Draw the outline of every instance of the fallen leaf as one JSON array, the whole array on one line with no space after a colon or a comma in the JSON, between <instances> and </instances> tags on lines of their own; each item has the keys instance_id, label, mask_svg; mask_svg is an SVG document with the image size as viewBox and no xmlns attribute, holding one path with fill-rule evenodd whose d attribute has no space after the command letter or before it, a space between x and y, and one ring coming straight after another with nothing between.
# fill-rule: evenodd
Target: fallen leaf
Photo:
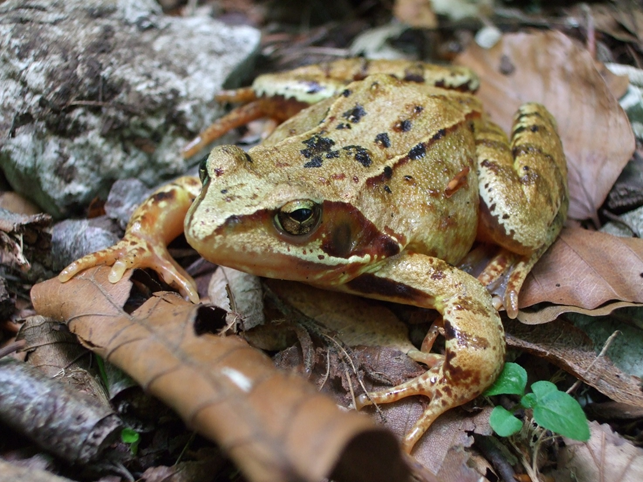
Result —
<instances>
[{"instance_id":1,"label":"fallen leaf","mask_svg":"<svg viewBox=\"0 0 643 482\"><path fill-rule=\"evenodd\" d=\"M576 313L588 316L595 317L605 316L610 314L616 310L623 308L641 306L637 303L617 301L613 301L594 309L586 309L575 306L565 305L547 305L541 308L539 307L532 311L528 310L524 311L519 311L517 319L525 324L532 325L547 323L555 320L561 315L565 313Z\"/></svg>"},{"instance_id":2,"label":"fallen leaf","mask_svg":"<svg viewBox=\"0 0 643 482\"><path fill-rule=\"evenodd\" d=\"M143 387L175 410L189 426L218 443L251 481L279 481L288 480L315 481L331 475L338 480L403 480L409 470L402 461L398 443L388 431L375 426L371 420L354 412L340 412L332 400L321 394L299 376L278 371L267 356L236 336L217 336L203 330L219 323L212 308L187 302L174 293L155 294L130 314L122 308L129 297L132 284L128 277L115 285L106 281L110 268L102 267L88 270L66 283L53 279L34 286L31 296L34 306L41 314L61 320L68 320L68 326L89 348L125 371Z\"/></svg>"},{"instance_id":3,"label":"fallen leaf","mask_svg":"<svg viewBox=\"0 0 643 482\"><path fill-rule=\"evenodd\" d=\"M596 211L602 204L619 174L634 152L635 144L634 134L626 115L599 74L589 53L575 41L556 31L520 33L506 35L493 48L486 50L474 44L454 61L471 68L481 77L481 87L478 94L492 120L509 133L514 114L520 104L529 101L541 102L550 110L556 119L567 158L570 199L569 217L580 220L596 218Z\"/></svg>"},{"instance_id":4,"label":"fallen leaf","mask_svg":"<svg viewBox=\"0 0 643 482\"><path fill-rule=\"evenodd\" d=\"M643 393L640 388L641 380L637 377L629 375L621 370L606 356L598 357L591 341L584 332L565 320L560 319L555 323L544 325L525 325L515 320L504 320L507 344L543 358L565 370L615 401L638 407L643 407Z\"/></svg>"},{"instance_id":5,"label":"fallen leaf","mask_svg":"<svg viewBox=\"0 0 643 482\"><path fill-rule=\"evenodd\" d=\"M601 425L593 421L590 424L591 439L585 443L564 438L565 444L559 451L558 470L553 474L557 482L587 482L602 481L619 482L638 481L643 480L643 450L614 432L607 424Z\"/></svg>"},{"instance_id":6,"label":"fallen leaf","mask_svg":"<svg viewBox=\"0 0 643 482\"><path fill-rule=\"evenodd\" d=\"M283 300L324 326L334 331L338 339L348 346L356 346L360 345L393 348L405 353L415 348L409 339L407 326L401 321L383 304L377 301L342 293L329 291L290 281L272 280L265 280L266 284Z\"/></svg>"},{"instance_id":7,"label":"fallen leaf","mask_svg":"<svg viewBox=\"0 0 643 482\"><path fill-rule=\"evenodd\" d=\"M571 305L589 309L593 309L613 300L643 303L643 240L638 238L624 238L578 228L564 228L557 240L541 259L528 276L520 294L520 307L524 308L542 302L549 302L561 305Z\"/></svg>"},{"instance_id":8,"label":"fallen leaf","mask_svg":"<svg viewBox=\"0 0 643 482\"><path fill-rule=\"evenodd\" d=\"M208 289L208 295L212 303L238 315L242 330L246 331L266 323L263 311L263 292L261 286L261 279L257 276L230 268L220 266L211 277Z\"/></svg>"},{"instance_id":9,"label":"fallen leaf","mask_svg":"<svg viewBox=\"0 0 643 482\"><path fill-rule=\"evenodd\" d=\"M393 7L393 15L400 21L407 24L412 27L419 28L435 28L438 24L436 16L432 9L431 1L426 0L396 0Z\"/></svg>"}]
</instances>

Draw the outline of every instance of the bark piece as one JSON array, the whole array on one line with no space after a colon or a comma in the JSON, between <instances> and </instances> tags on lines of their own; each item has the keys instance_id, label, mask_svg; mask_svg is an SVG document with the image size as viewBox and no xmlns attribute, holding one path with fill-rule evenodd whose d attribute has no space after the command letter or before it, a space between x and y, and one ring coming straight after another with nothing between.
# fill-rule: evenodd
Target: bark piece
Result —
<instances>
[{"instance_id":1,"label":"bark piece","mask_svg":"<svg viewBox=\"0 0 643 482\"><path fill-rule=\"evenodd\" d=\"M70 390L63 384L49 378L38 370L28 365L9 358L0 359L0 419L3 423L33 440L42 448L71 463L84 464L101 459L106 448L115 441L123 428L117 416L112 412L92 399Z\"/></svg>"}]
</instances>

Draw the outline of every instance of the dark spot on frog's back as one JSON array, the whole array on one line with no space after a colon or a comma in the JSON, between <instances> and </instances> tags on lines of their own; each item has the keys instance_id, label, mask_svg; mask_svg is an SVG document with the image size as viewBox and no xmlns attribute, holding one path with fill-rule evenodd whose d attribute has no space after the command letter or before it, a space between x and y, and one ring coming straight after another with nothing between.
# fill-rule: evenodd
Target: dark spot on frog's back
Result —
<instances>
[{"instance_id":1,"label":"dark spot on frog's back","mask_svg":"<svg viewBox=\"0 0 643 482\"><path fill-rule=\"evenodd\" d=\"M446 129L443 128L443 129L438 130L436 134L432 137L431 141L436 141L442 139L446 134Z\"/></svg>"},{"instance_id":2,"label":"dark spot on frog's back","mask_svg":"<svg viewBox=\"0 0 643 482\"><path fill-rule=\"evenodd\" d=\"M310 158L326 152L330 151L335 143L332 139L324 137L318 135L314 135L307 140L301 141L308 147L299 152L306 158Z\"/></svg>"},{"instance_id":3,"label":"dark spot on frog's back","mask_svg":"<svg viewBox=\"0 0 643 482\"><path fill-rule=\"evenodd\" d=\"M315 156L309 161L305 163L304 163L303 167L306 168L317 168L322 166L322 161L323 163L321 156Z\"/></svg>"},{"instance_id":4,"label":"dark spot on frog's back","mask_svg":"<svg viewBox=\"0 0 643 482\"><path fill-rule=\"evenodd\" d=\"M376 135L375 139L375 143L379 146L385 148L389 148L391 145L389 137L387 133L381 133Z\"/></svg>"},{"instance_id":5,"label":"dark spot on frog's back","mask_svg":"<svg viewBox=\"0 0 643 482\"><path fill-rule=\"evenodd\" d=\"M426 153L426 147L424 143L420 143L415 146L409 151L409 158L413 160L416 160L424 157Z\"/></svg>"},{"instance_id":6,"label":"dark spot on frog's back","mask_svg":"<svg viewBox=\"0 0 643 482\"><path fill-rule=\"evenodd\" d=\"M345 97L349 97L351 94L352 93L351 90L347 89L346 89L340 94Z\"/></svg>"},{"instance_id":7,"label":"dark spot on frog's back","mask_svg":"<svg viewBox=\"0 0 643 482\"><path fill-rule=\"evenodd\" d=\"M343 150L347 151L348 154L353 156L355 160L361 164L365 167L369 167L372 162L371 154L368 150L361 146L356 145L344 146Z\"/></svg>"},{"instance_id":8,"label":"dark spot on frog's back","mask_svg":"<svg viewBox=\"0 0 643 482\"><path fill-rule=\"evenodd\" d=\"M412 127L412 123L410 120L406 119L396 123L393 127L394 132L406 132L410 131Z\"/></svg>"},{"instance_id":9,"label":"dark spot on frog's back","mask_svg":"<svg viewBox=\"0 0 643 482\"><path fill-rule=\"evenodd\" d=\"M356 104L355 107L344 112L342 115L348 122L354 123L358 123L367 113L364 108L360 104Z\"/></svg>"}]
</instances>

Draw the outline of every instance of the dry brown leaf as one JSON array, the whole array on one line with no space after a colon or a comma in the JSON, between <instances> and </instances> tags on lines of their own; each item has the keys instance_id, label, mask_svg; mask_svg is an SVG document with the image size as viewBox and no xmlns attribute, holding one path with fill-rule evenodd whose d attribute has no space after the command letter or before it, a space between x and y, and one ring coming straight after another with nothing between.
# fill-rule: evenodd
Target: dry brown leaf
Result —
<instances>
[{"instance_id":1,"label":"dry brown leaf","mask_svg":"<svg viewBox=\"0 0 643 482\"><path fill-rule=\"evenodd\" d=\"M612 431L608 424L601 425L593 420L590 424L591 439L586 443L565 439L565 445L559 450L558 469L555 474L555 480L559 482L592 482L597 481L622 482L639 481L643 480L643 450Z\"/></svg>"},{"instance_id":2,"label":"dry brown leaf","mask_svg":"<svg viewBox=\"0 0 643 482\"><path fill-rule=\"evenodd\" d=\"M456 59L456 63L472 68L481 77L481 87L478 93L492 119L507 131L511 128L513 116L520 104L529 101L541 102L555 115L568 162L570 197L569 218L582 220L596 217L596 210L602 204L620 172L631 157L635 147L634 135L627 117L599 74L589 53L574 41L555 30L530 34L524 33L505 35L497 45L487 51L474 44Z\"/></svg>"},{"instance_id":3,"label":"dry brown leaf","mask_svg":"<svg viewBox=\"0 0 643 482\"><path fill-rule=\"evenodd\" d=\"M525 325L515 320L505 320L504 324L506 332L507 344L544 358L580 379L615 401L638 407L643 407L643 394L640 387L641 379L627 374L614 365L608 357L598 357L591 342L585 333L562 318L555 323L544 325Z\"/></svg>"},{"instance_id":4,"label":"dry brown leaf","mask_svg":"<svg viewBox=\"0 0 643 482\"><path fill-rule=\"evenodd\" d=\"M556 241L530 273L520 293L520 307L524 308L542 302L550 302L561 305L572 305L588 309L592 309L614 300L643 303L643 240L638 238L624 238L577 228L565 228Z\"/></svg>"},{"instance_id":5,"label":"dry brown leaf","mask_svg":"<svg viewBox=\"0 0 643 482\"><path fill-rule=\"evenodd\" d=\"M21 195L12 191L0 192L0 207L18 214L33 215L43 212L40 208Z\"/></svg>"},{"instance_id":6,"label":"dry brown leaf","mask_svg":"<svg viewBox=\"0 0 643 482\"><path fill-rule=\"evenodd\" d=\"M568 305L548 305L540 309L533 311L519 311L517 319L525 324L532 325L547 323L555 320L561 315L565 313L576 313L588 316L597 317L610 315L613 311L623 308L641 306L637 303L614 301L595 309L586 309Z\"/></svg>"},{"instance_id":7,"label":"dry brown leaf","mask_svg":"<svg viewBox=\"0 0 643 482\"><path fill-rule=\"evenodd\" d=\"M63 285L56 278L34 286L32 296L34 307L43 315L68 322L69 327L87 346L126 372L147 390L175 410L189 426L215 441L228 453L251 481L281 481L286 480L317 481L335 469L333 478L340 480L404 480L408 470L402 461L398 445L391 433L375 426L371 420L354 412L341 412L330 399L322 395L298 376L277 371L268 357L235 336L222 337L206 333L199 335L200 327L213 325L213 309L200 305L194 305L171 293L152 297L130 315L121 308L128 298L132 284L128 279L114 285L106 281L110 268L99 268L86 271Z\"/></svg>"},{"instance_id":8,"label":"dry brown leaf","mask_svg":"<svg viewBox=\"0 0 643 482\"><path fill-rule=\"evenodd\" d=\"M432 9L431 2L428 0L396 0L393 9L394 16L400 21L416 28L433 28L437 27L437 18Z\"/></svg>"},{"instance_id":9,"label":"dry brown leaf","mask_svg":"<svg viewBox=\"0 0 643 482\"><path fill-rule=\"evenodd\" d=\"M414 459L423 469L419 473L428 473L442 482L460 482L480 480L480 474L471 469L467 462L470 455L463 449L471 447L473 440L472 433L490 436L491 430L488 421L491 410L491 406L472 415L463 408L457 408L449 411L439 417L415 446L412 454ZM354 350L357 359L361 360L375 372L386 376L393 384L397 384L423 373L426 369L399 352L390 348L368 347L361 347ZM426 401L421 397L408 397L391 404L380 405L377 410L373 407L366 407L363 411L375 414L379 412L382 418L382 423L401 438L411 429L426 407ZM383 388L382 384L374 385L367 378L365 387L369 390ZM414 469L414 474L421 478L417 474L418 470ZM471 403L464 408L472 408Z\"/></svg>"},{"instance_id":10,"label":"dry brown leaf","mask_svg":"<svg viewBox=\"0 0 643 482\"><path fill-rule=\"evenodd\" d=\"M343 293L329 291L290 281L272 280L266 280L266 284L283 300L326 327L334 331L339 339L348 346L362 345L367 346L387 347L397 349L404 353L415 348L408 338L408 327L394 315L386 306L379 302Z\"/></svg>"},{"instance_id":11,"label":"dry brown leaf","mask_svg":"<svg viewBox=\"0 0 643 482\"><path fill-rule=\"evenodd\" d=\"M263 311L263 292L261 286L261 279L257 276L226 267L220 266L211 277L208 287L208 295L212 303L236 314L240 317L238 321L241 325L241 330L246 331L266 323Z\"/></svg>"}]
</instances>

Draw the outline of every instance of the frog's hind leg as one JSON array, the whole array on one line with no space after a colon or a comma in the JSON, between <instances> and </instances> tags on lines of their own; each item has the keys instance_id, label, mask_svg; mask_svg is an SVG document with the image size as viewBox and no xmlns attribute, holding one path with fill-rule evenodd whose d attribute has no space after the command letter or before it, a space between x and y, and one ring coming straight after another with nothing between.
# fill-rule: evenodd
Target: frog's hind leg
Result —
<instances>
[{"instance_id":1,"label":"frog's hind leg","mask_svg":"<svg viewBox=\"0 0 643 482\"><path fill-rule=\"evenodd\" d=\"M474 399L490 386L501 371L504 359L505 347L503 327L490 295L481 283L468 274L439 259L416 253L408 254L403 253L387 261L375 272L361 275L339 288L346 291L384 300L436 309L441 313L443 321L431 329L424 346L428 349L441 328L445 337L445 355L431 354L413 350L408 355L428 365L429 369L425 374L398 386L386 390L360 395L357 401L358 408L375 403L389 403L408 396L419 395L429 397L430 401L423 414L403 440L403 448L409 452L438 416L448 410Z\"/></svg>"},{"instance_id":2,"label":"frog's hind leg","mask_svg":"<svg viewBox=\"0 0 643 482\"><path fill-rule=\"evenodd\" d=\"M500 253L479 277L481 279L497 277L499 273L509 271L504 300L505 309L510 317L516 317L518 309L518 294L525 278L540 257L554 241L559 233L566 217L568 202L566 162L560 139L557 133L554 119L542 105L530 103L521 106L515 118L510 144L501 128L483 119L475 124L476 149L479 178L481 208L478 236L478 240L495 243L511 253Z\"/></svg>"},{"instance_id":3,"label":"frog's hind leg","mask_svg":"<svg viewBox=\"0 0 643 482\"><path fill-rule=\"evenodd\" d=\"M203 150L211 143L231 130L244 125L265 115L261 101L256 100L247 104L237 107L224 116L218 119L203 131L183 148L182 154L185 159L189 159Z\"/></svg>"}]
</instances>

